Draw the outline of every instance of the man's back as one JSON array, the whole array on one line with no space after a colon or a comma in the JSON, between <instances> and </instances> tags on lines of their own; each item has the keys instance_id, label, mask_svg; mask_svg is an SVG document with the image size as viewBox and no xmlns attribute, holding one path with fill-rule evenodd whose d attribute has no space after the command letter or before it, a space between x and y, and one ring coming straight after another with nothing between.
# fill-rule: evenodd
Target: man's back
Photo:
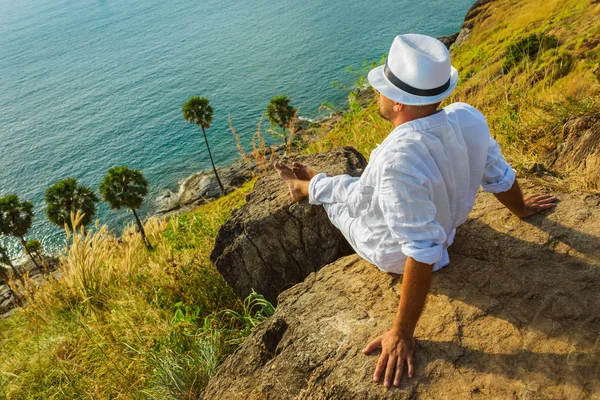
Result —
<instances>
[{"instance_id":1,"label":"man's back","mask_svg":"<svg viewBox=\"0 0 600 400\"><path fill-rule=\"evenodd\" d=\"M455 228L465 221L472 207L480 184L486 191L497 192L508 190L514 181L514 172L502 157L497 144L490 136L486 121L482 114L474 108L464 103L453 103L435 114L400 125L372 152L369 164L359 181L356 190L362 194L358 202L363 204L356 216L357 223L364 234L357 242L361 255L386 271L401 273L406 257L414 256L434 265L435 270L448 264L447 246L452 244Z\"/></svg>"}]
</instances>

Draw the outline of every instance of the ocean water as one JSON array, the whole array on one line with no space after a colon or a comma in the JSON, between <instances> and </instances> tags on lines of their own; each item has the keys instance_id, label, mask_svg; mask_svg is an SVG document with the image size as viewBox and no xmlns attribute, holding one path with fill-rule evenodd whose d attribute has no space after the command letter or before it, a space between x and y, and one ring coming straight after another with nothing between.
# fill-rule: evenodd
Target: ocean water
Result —
<instances>
[{"instance_id":1,"label":"ocean water","mask_svg":"<svg viewBox=\"0 0 600 400\"><path fill-rule=\"evenodd\" d=\"M166 188L176 190L179 181L193 173L211 167L200 131L183 120L180 106L191 96L208 96L214 109L213 125L207 132L217 166L228 165L238 157L226 117L230 114L236 129L243 134L246 146L271 96L286 93L303 116L313 117L324 100L342 107L346 94L331 85L334 80L349 85L354 77L344 71L348 65L359 68L364 60L380 59L396 34L412 32L441 36L456 32L473 0L415 2L404 0L291 1L141 0L0 0L0 196L14 192L35 203L36 218L28 238L40 239L48 253L62 248L65 234L45 220L43 194L47 186L64 177L73 176L96 189L109 167L125 164L142 170L150 183L150 193L141 214L153 212L153 199ZM126 210L115 211L101 202L96 217L116 231L132 218ZM14 256L20 252L12 240L2 239Z\"/></svg>"}]
</instances>

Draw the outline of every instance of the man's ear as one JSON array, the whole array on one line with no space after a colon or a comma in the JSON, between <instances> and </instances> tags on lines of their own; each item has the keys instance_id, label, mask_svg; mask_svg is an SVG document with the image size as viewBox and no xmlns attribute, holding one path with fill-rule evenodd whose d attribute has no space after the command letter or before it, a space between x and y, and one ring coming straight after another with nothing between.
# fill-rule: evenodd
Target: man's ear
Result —
<instances>
[{"instance_id":1,"label":"man's ear","mask_svg":"<svg viewBox=\"0 0 600 400\"><path fill-rule=\"evenodd\" d=\"M404 104L397 102L395 102L393 108L393 109L395 112L399 112L403 110L405 106Z\"/></svg>"}]
</instances>

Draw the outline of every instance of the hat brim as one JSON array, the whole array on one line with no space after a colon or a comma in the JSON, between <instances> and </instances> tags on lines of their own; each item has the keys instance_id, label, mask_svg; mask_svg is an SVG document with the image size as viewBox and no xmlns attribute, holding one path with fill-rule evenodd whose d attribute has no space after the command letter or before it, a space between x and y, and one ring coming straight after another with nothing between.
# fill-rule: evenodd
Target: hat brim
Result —
<instances>
[{"instance_id":1,"label":"hat brim","mask_svg":"<svg viewBox=\"0 0 600 400\"><path fill-rule=\"evenodd\" d=\"M434 104L442 101L451 95L455 88L458 82L458 71L453 67L451 67L450 84L449 88L444 92L435 96L420 96L411 94L400 89L394 85L385 77L384 70L385 66L380 66L371 70L367 77L369 82L374 88L385 96L397 102L408 105L423 105Z\"/></svg>"}]
</instances>

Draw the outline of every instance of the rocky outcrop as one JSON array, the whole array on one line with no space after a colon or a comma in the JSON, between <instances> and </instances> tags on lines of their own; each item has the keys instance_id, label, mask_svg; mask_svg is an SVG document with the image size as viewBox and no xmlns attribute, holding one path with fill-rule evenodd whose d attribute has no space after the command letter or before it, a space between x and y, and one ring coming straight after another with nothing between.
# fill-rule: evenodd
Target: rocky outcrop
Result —
<instances>
[{"instance_id":1,"label":"rocky outcrop","mask_svg":"<svg viewBox=\"0 0 600 400\"><path fill-rule=\"evenodd\" d=\"M457 32L451 35L440 37L437 39L440 40L449 50L451 46L451 45L455 43L456 39L458 38L459 32Z\"/></svg>"},{"instance_id":2,"label":"rocky outcrop","mask_svg":"<svg viewBox=\"0 0 600 400\"><path fill-rule=\"evenodd\" d=\"M574 118L570 120L555 134L559 143L554 151L551 151L545 155L545 160L552 168L562 172L568 172L576 170L583 176L593 188L600 188L600 113L593 114Z\"/></svg>"},{"instance_id":3,"label":"rocky outcrop","mask_svg":"<svg viewBox=\"0 0 600 400\"><path fill-rule=\"evenodd\" d=\"M311 273L342 256L353 253L352 249L337 228L332 225L323 208L310 205L306 202L300 204L292 203L286 185L273 170L258 180L253 191L247 197L247 204L233 212L228 222L221 227L211 257L220 273L239 296L244 298L254 290L262 294L270 301L275 303L278 293L303 280ZM366 165L366 159L353 148L345 147L328 152L306 156L294 156L292 161L305 163L321 171L334 175L347 173L353 176L359 176Z\"/></svg>"},{"instance_id":4,"label":"rocky outcrop","mask_svg":"<svg viewBox=\"0 0 600 400\"><path fill-rule=\"evenodd\" d=\"M482 15L481 20L485 19L488 16L484 13L488 10L488 4L496 0L477 0L474 4L469 10L466 15L462 26L453 44L455 46L459 46L467 40L470 35L475 24L475 20L478 16Z\"/></svg>"},{"instance_id":5,"label":"rocky outcrop","mask_svg":"<svg viewBox=\"0 0 600 400\"><path fill-rule=\"evenodd\" d=\"M397 307L402 277L384 273L354 255L343 258L310 275L306 280L280 295L276 314L256 329L233 356L224 362L206 389L203 399L467 399L471 398L522 399L591 399L600 397L600 224L600 195L559 195L560 202L554 211L522 221L508 213L491 195L481 193L468 221L459 229L455 243L451 248L451 265L434 274L429 297L417 328L416 375L412 380L404 379L400 387L387 390L371 380L379 353L366 356L360 352L370 340L390 327Z\"/></svg>"}]
</instances>

